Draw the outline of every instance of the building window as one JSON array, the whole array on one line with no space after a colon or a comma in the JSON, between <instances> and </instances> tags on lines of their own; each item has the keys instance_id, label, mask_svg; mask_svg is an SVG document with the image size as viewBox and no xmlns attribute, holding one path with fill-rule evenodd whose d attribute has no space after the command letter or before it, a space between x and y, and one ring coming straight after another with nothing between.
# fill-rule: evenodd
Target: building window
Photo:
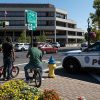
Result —
<instances>
[{"instance_id":1,"label":"building window","mask_svg":"<svg viewBox=\"0 0 100 100\"><path fill-rule=\"evenodd\" d=\"M68 19L66 18L67 16L66 15L58 13L56 13L56 17L64 19Z\"/></svg>"},{"instance_id":2,"label":"building window","mask_svg":"<svg viewBox=\"0 0 100 100\"><path fill-rule=\"evenodd\" d=\"M46 15L46 12L37 12L37 16L40 17L46 17L47 13Z\"/></svg>"},{"instance_id":3,"label":"building window","mask_svg":"<svg viewBox=\"0 0 100 100\"><path fill-rule=\"evenodd\" d=\"M9 26L26 26L24 24L24 20L10 20L9 22Z\"/></svg>"},{"instance_id":4,"label":"building window","mask_svg":"<svg viewBox=\"0 0 100 100\"><path fill-rule=\"evenodd\" d=\"M82 32L77 32L77 36L82 36Z\"/></svg>"},{"instance_id":5,"label":"building window","mask_svg":"<svg viewBox=\"0 0 100 100\"><path fill-rule=\"evenodd\" d=\"M24 17L24 11L6 11L7 12L6 17ZM5 11L2 11L0 13L0 17L4 17L5 15Z\"/></svg>"},{"instance_id":6,"label":"building window","mask_svg":"<svg viewBox=\"0 0 100 100\"><path fill-rule=\"evenodd\" d=\"M54 12L48 12L47 15L48 13L48 17L54 17Z\"/></svg>"},{"instance_id":7,"label":"building window","mask_svg":"<svg viewBox=\"0 0 100 100\"><path fill-rule=\"evenodd\" d=\"M42 20L38 20L37 24L39 25L37 26L54 26L54 21L50 21Z\"/></svg>"},{"instance_id":8,"label":"building window","mask_svg":"<svg viewBox=\"0 0 100 100\"><path fill-rule=\"evenodd\" d=\"M75 32L70 31L69 30L68 35L73 36L75 36Z\"/></svg>"},{"instance_id":9,"label":"building window","mask_svg":"<svg viewBox=\"0 0 100 100\"><path fill-rule=\"evenodd\" d=\"M54 26L54 21L47 21L47 26Z\"/></svg>"},{"instance_id":10,"label":"building window","mask_svg":"<svg viewBox=\"0 0 100 100\"><path fill-rule=\"evenodd\" d=\"M66 23L62 22L60 22L56 21L56 26L66 27Z\"/></svg>"},{"instance_id":11,"label":"building window","mask_svg":"<svg viewBox=\"0 0 100 100\"><path fill-rule=\"evenodd\" d=\"M40 17L54 17L54 13L52 12L37 12L37 16Z\"/></svg>"},{"instance_id":12,"label":"building window","mask_svg":"<svg viewBox=\"0 0 100 100\"><path fill-rule=\"evenodd\" d=\"M46 26L46 21L42 20L38 20L37 25L39 26L43 26L41 25Z\"/></svg>"},{"instance_id":13,"label":"building window","mask_svg":"<svg viewBox=\"0 0 100 100\"><path fill-rule=\"evenodd\" d=\"M68 23L68 28L75 28L75 24L72 24Z\"/></svg>"}]
</instances>

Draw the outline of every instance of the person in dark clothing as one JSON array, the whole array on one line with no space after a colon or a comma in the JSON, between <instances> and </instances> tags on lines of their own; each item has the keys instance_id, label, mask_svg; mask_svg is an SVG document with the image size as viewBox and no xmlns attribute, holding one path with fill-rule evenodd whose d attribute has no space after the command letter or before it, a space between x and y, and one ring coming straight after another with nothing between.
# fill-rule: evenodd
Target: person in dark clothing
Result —
<instances>
[{"instance_id":1,"label":"person in dark clothing","mask_svg":"<svg viewBox=\"0 0 100 100\"><path fill-rule=\"evenodd\" d=\"M9 80L10 79L11 69L12 65L12 61L16 60L15 59L15 54L12 43L11 42L11 38L10 37L6 37L5 41L2 45L3 58L4 68L3 73L4 71L3 76L4 81L5 79ZM6 70L7 72L7 77L6 74Z\"/></svg>"}]
</instances>

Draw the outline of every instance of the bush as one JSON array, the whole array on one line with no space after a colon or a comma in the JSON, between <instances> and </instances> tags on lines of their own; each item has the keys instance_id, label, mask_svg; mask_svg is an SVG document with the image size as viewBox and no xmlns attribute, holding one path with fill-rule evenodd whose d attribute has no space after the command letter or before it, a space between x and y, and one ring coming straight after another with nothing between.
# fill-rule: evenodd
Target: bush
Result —
<instances>
[{"instance_id":1,"label":"bush","mask_svg":"<svg viewBox=\"0 0 100 100\"><path fill-rule=\"evenodd\" d=\"M59 96L55 90L47 90L47 89L43 91L42 91L35 87L31 87L26 83L22 80L11 80L1 85L0 86L0 100L61 100Z\"/></svg>"},{"instance_id":2,"label":"bush","mask_svg":"<svg viewBox=\"0 0 100 100\"><path fill-rule=\"evenodd\" d=\"M45 89L42 96L41 96L40 100L61 100L58 94L55 90L49 90Z\"/></svg>"}]
</instances>

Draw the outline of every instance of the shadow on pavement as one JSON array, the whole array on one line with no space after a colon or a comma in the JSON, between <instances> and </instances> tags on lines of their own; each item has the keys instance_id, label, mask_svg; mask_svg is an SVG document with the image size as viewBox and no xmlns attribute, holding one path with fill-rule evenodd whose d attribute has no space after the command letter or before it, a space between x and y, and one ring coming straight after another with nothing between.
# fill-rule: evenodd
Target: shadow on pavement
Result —
<instances>
[{"instance_id":1,"label":"shadow on pavement","mask_svg":"<svg viewBox=\"0 0 100 100\"><path fill-rule=\"evenodd\" d=\"M59 68L55 70L55 74L60 76L67 77L74 79L80 80L92 83L99 84L100 84L100 82L95 79L87 72L73 73L69 73L62 68Z\"/></svg>"}]
</instances>

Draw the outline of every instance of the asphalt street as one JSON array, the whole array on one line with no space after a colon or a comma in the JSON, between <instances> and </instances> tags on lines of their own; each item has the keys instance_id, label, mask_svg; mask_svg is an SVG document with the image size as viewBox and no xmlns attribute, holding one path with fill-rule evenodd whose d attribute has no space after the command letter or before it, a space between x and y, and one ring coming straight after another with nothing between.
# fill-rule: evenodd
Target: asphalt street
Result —
<instances>
[{"instance_id":1,"label":"asphalt street","mask_svg":"<svg viewBox=\"0 0 100 100\"><path fill-rule=\"evenodd\" d=\"M61 63L63 58L64 58L64 52L69 51L70 50L74 50L72 49L67 49L65 50L66 49L62 50L63 52L61 52L61 49L58 53L46 54L43 56L43 69L48 69L48 62L51 56L53 56L56 62L57 67L62 67ZM22 71L24 70L24 66L28 63L29 59L27 58L26 57L27 51L23 51L25 52L16 52L16 61L15 59L14 65L20 66L19 67L21 72ZM88 78L89 80L90 78L90 82L92 78L96 80L94 81L99 81L100 83L100 75L96 74L88 73L86 73L86 75L84 73L83 75L85 75L84 78L86 76L86 79ZM2 58L2 53L0 53L0 65L3 65ZM80 75L80 79L81 77L83 80L83 76L81 75Z\"/></svg>"}]
</instances>

